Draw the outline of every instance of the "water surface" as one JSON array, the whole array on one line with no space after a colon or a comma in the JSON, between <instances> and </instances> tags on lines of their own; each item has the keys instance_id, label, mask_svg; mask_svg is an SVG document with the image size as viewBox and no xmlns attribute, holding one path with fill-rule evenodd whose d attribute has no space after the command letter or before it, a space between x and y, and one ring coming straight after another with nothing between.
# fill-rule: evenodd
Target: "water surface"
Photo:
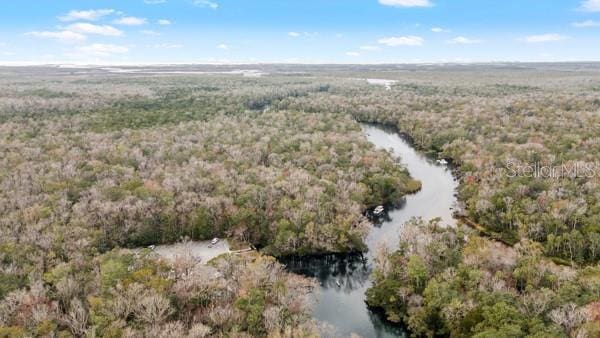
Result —
<instances>
[{"instance_id":1,"label":"water surface","mask_svg":"<svg viewBox=\"0 0 600 338\"><path fill-rule=\"evenodd\" d=\"M440 216L443 224L455 225L451 210L456 200L454 195L457 185L450 170L446 167L438 164L419 153L393 129L377 125L364 124L362 127L367 139L379 149L389 149L394 156L400 157L401 165L408 169L412 177L422 182L422 189L418 193L407 196L397 209L388 210L373 227L365 241L370 251L364 255L335 255L307 258L288 259L284 261L289 271L316 278L320 283L320 292L313 313L316 319L334 327L338 336L346 337L353 333L366 337L403 337L407 334L402 328L386 321L384 316L369 309L365 302L365 293L371 284L369 278L372 271L373 254L381 244L393 249L397 247L400 231L404 223L414 217L432 218Z\"/></svg>"}]
</instances>

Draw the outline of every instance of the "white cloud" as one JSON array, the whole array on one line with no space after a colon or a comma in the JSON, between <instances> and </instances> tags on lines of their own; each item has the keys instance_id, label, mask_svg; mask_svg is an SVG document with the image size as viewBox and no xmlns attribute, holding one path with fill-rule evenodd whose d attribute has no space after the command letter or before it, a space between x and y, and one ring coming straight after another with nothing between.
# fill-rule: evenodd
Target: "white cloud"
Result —
<instances>
[{"instance_id":1,"label":"white cloud","mask_svg":"<svg viewBox=\"0 0 600 338\"><path fill-rule=\"evenodd\" d=\"M346 52L345 54L348 56L356 57L362 55L358 52Z\"/></svg>"},{"instance_id":2,"label":"white cloud","mask_svg":"<svg viewBox=\"0 0 600 338\"><path fill-rule=\"evenodd\" d=\"M482 41L484 40L476 39L471 39L463 36L459 36L452 39L446 41L446 43L451 44L476 44L484 42Z\"/></svg>"},{"instance_id":3,"label":"white cloud","mask_svg":"<svg viewBox=\"0 0 600 338\"><path fill-rule=\"evenodd\" d=\"M88 55L97 56L108 56L114 54L123 54L129 51L128 47L110 44L106 44L94 43L96 44L87 45L77 48L78 52Z\"/></svg>"},{"instance_id":4,"label":"white cloud","mask_svg":"<svg viewBox=\"0 0 600 338\"><path fill-rule=\"evenodd\" d=\"M586 0L581 3L580 9L585 11L592 12L600 12L600 0Z\"/></svg>"},{"instance_id":5,"label":"white cloud","mask_svg":"<svg viewBox=\"0 0 600 338\"><path fill-rule=\"evenodd\" d=\"M380 47L376 46L375 46L365 45L367 46L363 46L359 47L360 50L369 51L375 51L380 50Z\"/></svg>"},{"instance_id":6,"label":"white cloud","mask_svg":"<svg viewBox=\"0 0 600 338\"><path fill-rule=\"evenodd\" d=\"M161 34L161 33L156 31L150 30L141 30L140 32L145 35L152 36L160 36Z\"/></svg>"},{"instance_id":7,"label":"white cloud","mask_svg":"<svg viewBox=\"0 0 600 338\"><path fill-rule=\"evenodd\" d=\"M168 2L165 0L144 0L144 3L153 5L156 4L162 4Z\"/></svg>"},{"instance_id":8,"label":"white cloud","mask_svg":"<svg viewBox=\"0 0 600 338\"><path fill-rule=\"evenodd\" d=\"M553 42L558 41L565 40L569 37L559 34L553 33L548 33L550 34L534 35L533 35L525 37L518 39L520 41L530 43L534 43Z\"/></svg>"},{"instance_id":9,"label":"white cloud","mask_svg":"<svg viewBox=\"0 0 600 338\"><path fill-rule=\"evenodd\" d=\"M400 37L387 37L379 39L378 43L386 45L391 47L402 46L420 46L424 43L424 39L420 37L416 36L404 36Z\"/></svg>"},{"instance_id":10,"label":"white cloud","mask_svg":"<svg viewBox=\"0 0 600 338\"><path fill-rule=\"evenodd\" d=\"M218 49L227 50L229 49L229 46L225 44L219 44L217 47Z\"/></svg>"},{"instance_id":11,"label":"white cloud","mask_svg":"<svg viewBox=\"0 0 600 338\"><path fill-rule=\"evenodd\" d=\"M585 21L571 23L573 24L571 25L577 28L583 28L596 27L600 27L600 21L587 20Z\"/></svg>"},{"instance_id":12,"label":"white cloud","mask_svg":"<svg viewBox=\"0 0 600 338\"><path fill-rule=\"evenodd\" d=\"M206 0L193 0L192 3L194 5L200 7L205 7L213 9L217 9L219 7L218 3L212 1Z\"/></svg>"},{"instance_id":13,"label":"white cloud","mask_svg":"<svg viewBox=\"0 0 600 338\"><path fill-rule=\"evenodd\" d=\"M156 22L160 25L170 25L173 23L169 20L165 19L160 19Z\"/></svg>"},{"instance_id":14,"label":"white cloud","mask_svg":"<svg viewBox=\"0 0 600 338\"><path fill-rule=\"evenodd\" d=\"M382 5L398 7L430 7L434 5L428 0L379 0L379 3Z\"/></svg>"},{"instance_id":15,"label":"white cloud","mask_svg":"<svg viewBox=\"0 0 600 338\"><path fill-rule=\"evenodd\" d=\"M449 30L441 28L442 27L434 27L430 29L432 30L431 31L435 33L445 33L450 32Z\"/></svg>"},{"instance_id":16,"label":"white cloud","mask_svg":"<svg viewBox=\"0 0 600 338\"><path fill-rule=\"evenodd\" d=\"M319 36L319 33L317 32L302 32L290 31L292 32L288 32L288 36L295 38L302 37L308 39L313 39L318 36Z\"/></svg>"},{"instance_id":17,"label":"white cloud","mask_svg":"<svg viewBox=\"0 0 600 338\"><path fill-rule=\"evenodd\" d=\"M72 10L64 16L59 17L59 21L67 21L65 22L72 21L83 20L94 21L104 16L109 15L115 12L113 9L100 9L96 10Z\"/></svg>"},{"instance_id":18,"label":"white cloud","mask_svg":"<svg viewBox=\"0 0 600 338\"><path fill-rule=\"evenodd\" d=\"M96 25L89 23L77 23L69 25L65 28L69 31L84 34L94 34L108 36L119 36L123 35L123 32L111 26L107 25Z\"/></svg>"},{"instance_id":19,"label":"white cloud","mask_svg":"<svg viewBox=\"0 0 600 338\"><path fill-rule=\"evenodd\" d=\"M114 23L122 25L133 26L137 26L146 24L147 20L144 18L140 18L131 16L127 16L118 19L114 21Z\"/></svg>"},{"instance_id":20,"label":"white cloud","mask_svg":"<svg viewBox=\"0 0 600 338\"><path fill-rule=\"evenodd\" d=\"M26 33L24 34L41 38L47 38L57 40L64 43L72 43L81 42L86 40L86 36L82 34L66 30L61 31L35 31Z\"/></svg>"}]
</instances>

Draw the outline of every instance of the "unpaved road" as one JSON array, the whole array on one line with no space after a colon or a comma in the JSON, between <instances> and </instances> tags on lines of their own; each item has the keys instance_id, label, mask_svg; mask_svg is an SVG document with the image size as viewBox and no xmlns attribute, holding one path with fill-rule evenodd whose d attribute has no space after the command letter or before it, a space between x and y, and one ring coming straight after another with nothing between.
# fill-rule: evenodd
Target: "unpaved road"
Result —
<instances>
[{"instance_id":1,"label":"unpaved road","mask_svg":"<svg viewBox=\"0 0 600 338\"><path fill-rule=\"evenodd\" d=\"M159 245L155 247L154 252L160 256L168 260L174 260L178 257L183 257L190 256L204 265L213 258L225 253L230 253L228 241L226 240L221 240L216 244L211 246L210 241L190 242L179 243L167 245Z\"/></svg>"}]
</instances>

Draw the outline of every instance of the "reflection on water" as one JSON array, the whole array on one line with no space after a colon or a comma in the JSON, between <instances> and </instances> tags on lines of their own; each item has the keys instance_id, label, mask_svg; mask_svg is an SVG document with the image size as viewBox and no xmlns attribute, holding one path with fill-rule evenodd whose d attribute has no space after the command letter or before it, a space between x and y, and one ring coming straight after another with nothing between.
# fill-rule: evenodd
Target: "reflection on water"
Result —
<instances>
[{"instance_id":1,"label":"reflection on water","mask_svg":"<svg viewBox=\"0 0 600 338\"><path fill-rule=\"evenodd\" d=\"M316 278L320 283L322 289L332 289L345 293L350 293L354 290L363 287L368 279L371 270L366 258L359 254L352 254L350 255L330 255L306 258L298 258L286 260L287 268L296 273Z\"/></svg>"},{"instance_id":2,"label":"reflection on water","mask_svg":"<svg viewBox=\"0 0 600 338\"><path fill-rule=\"evenodd\" d=\"M408 169L412 177L422 181L422 190L414 195L409 195L392 209L388 206L385 213L373 221L374 225L366 240L369 252L365 254L333 255L303 258L289 258L282 260L289 271L316 278L321 285L318 299L313 312L315 319L335 326L337 335L345 337L353 333L366 337L404 337L407 333L400 327L387 322L381 314L367 307L365 301L365 293L370 285L369 277L372 271L373 254L379 246L386 245L391 248L397 248L400 229L404 223L414 217L422 217L427 218L440 217L444 224L455 225L451 210L455 201L454 195L457 185L449 169L418 153L392 129L371 125L363 125L363 130L368 140L380 149L388 149L396 156L400 156L402 165Z\"/></svg>"},{"instance_id":3,"label":"reflection on water","mask_svg":"<svg viewBox=\"0 0 600 338\"><path fill-rule=\"evenodd\" d=\"M289 271L311 277L316 278L320 284L320 288L318 302L315 307L313 315L317 319L332 325L336 328L336 334L346 337L351 333L355 333L365 337L402 337L406 335L402 328L386 322L380 313L375 313L368 309L364 300L364 295L370 284L369 277L372 271L372 267L366 255L352 254L350 255L331 255L301 258L289 258L283 261Z\"/></svg>"}]
</instances>

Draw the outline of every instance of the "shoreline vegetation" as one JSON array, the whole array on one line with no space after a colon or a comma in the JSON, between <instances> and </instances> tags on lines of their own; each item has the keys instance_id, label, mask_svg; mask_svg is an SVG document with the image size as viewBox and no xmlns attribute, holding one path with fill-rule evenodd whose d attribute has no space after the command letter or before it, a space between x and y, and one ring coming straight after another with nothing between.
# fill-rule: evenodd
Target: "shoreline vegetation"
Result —
<instances>
[{"instance_id":1,"label":"shoreline vegetation","mask_svg":"<svg viewBox=\"0 0 600 338\"><path fill-rule=\"evenodd\" d=\"M414 146L429 155L450 159L460 169L458 198L461 215L501 241L515 245L508 250L466 228L445 229L429 221L415 220L407 225L398 251L378 253L373 287L368 291L368 304L385 309L388 319L406 324L414 336L498 337L593 336L600 333L600 178L510 178L500 172L504 164L592 162L600 152L598 136L600 65L522 65L518 66L426 67L411 69L391 65L354 67L264 65L263 77L217 74L167 76L115 74L83 70L0 67L0 336L155 336L208 337L224 335L247 336L309 336L319 331L310 318L309 296L313 281L287 273L272 256L362 251L369 224L362 211L394 201L419 187L386 151L376 151L360 132L356 120L394 126L410 137ZM183 260L170 264L145 253L137 256L127 248L177 242L185 237L195 240L229 236L254 245L263 253L222 258L204 267ZM355 79L380 77L397 81L388 88ZM574 263L571 267L557 266L552 259Z\"/></svg>"}]
</instances>

